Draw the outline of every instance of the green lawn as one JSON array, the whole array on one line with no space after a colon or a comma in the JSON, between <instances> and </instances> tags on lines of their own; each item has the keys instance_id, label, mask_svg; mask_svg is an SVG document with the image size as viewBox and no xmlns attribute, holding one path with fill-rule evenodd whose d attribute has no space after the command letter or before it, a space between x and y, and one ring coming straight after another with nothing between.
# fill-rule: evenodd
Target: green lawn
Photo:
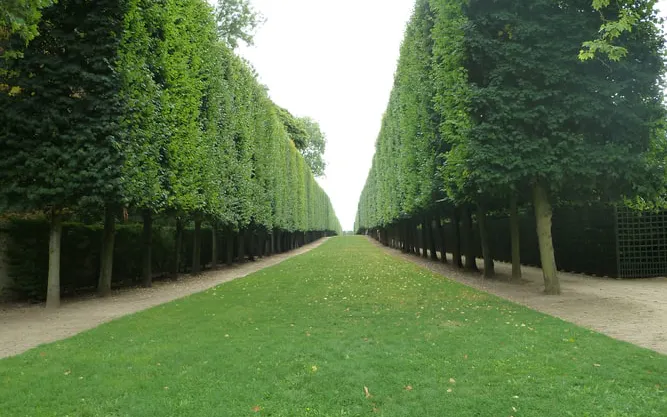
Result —
<instances>
[{"instance_id":1,"label":"green lawn","mask_svg":"<svg viewBox=\"0 0 667 417\"><path fill-rule=\"evenodd\" d=\"M667 356L626 344L449 281L405 261L395 259L360 237L334 238L316 250L250 276L193 296L115 321L62 342L40 347L20 356L0 361L0 416L112 416L116 417L169 416L362 416L667 416Z\"/></svg>"}]
</instances>

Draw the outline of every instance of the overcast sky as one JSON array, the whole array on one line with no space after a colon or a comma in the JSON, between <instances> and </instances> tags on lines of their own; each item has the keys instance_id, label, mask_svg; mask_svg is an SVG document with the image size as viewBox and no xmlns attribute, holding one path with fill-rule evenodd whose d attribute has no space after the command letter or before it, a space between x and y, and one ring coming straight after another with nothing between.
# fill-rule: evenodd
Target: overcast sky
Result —
<instances>
[{"instance_id":1,"label":"overcast sky","mask_svg":"<svg viewBox=\"0 0 667 417\"><path fill-rule=\"evenodd\" d=\"M319 122L328 139L325 158L328 164L325 178L318 180L330 197L343 228L350 231L353 227L358 199L369 171L382 116L387 105L405 26L410 16L415 0L252 0L254 6L268 19L256 34L254 47L242 47L240 51L257 69L262 83L268 85L272 100L299 116L310 116ZM667 11L667 0L659 0L660 8Z\"/></svg>"}]
</instances>

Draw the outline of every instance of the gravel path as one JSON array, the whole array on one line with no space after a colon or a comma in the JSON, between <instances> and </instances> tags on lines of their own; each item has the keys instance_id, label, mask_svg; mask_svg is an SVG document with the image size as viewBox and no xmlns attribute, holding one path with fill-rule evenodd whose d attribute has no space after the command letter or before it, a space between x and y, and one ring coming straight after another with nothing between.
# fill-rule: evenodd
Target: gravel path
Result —
<instances>
[{"instance_id":1,"label":"gravel path","mask_svg":"<svg viewBox=\"0 0 667 417\"><path fill-rule=\"evenodd\" d=\"M560 273L562 296L547 296L543 294L543 281L541 269L522 266L522 280L516 284L508 282L511 275L511 264L495 262L497 278L485 281L480 274L463 272L449 265L402 253L397 250L386 248L373 241L377 245L381 247L393 255L423 266L432 271L462 283L513 301L531 308L607 335L614 338L626 341L667 355L667 278L625 280L607 279L567 273ZM477 260L479 269L483 267L483 260Z\"/></svg>"},{"instance_id":2,"label":"gravel path","mask_svg":"<svg viewBox=\"0 0 667 417\"><path fill-rule=\"evenodd\" d=\"M39 345L63 339L117 318L202 291L226 282L243 277L309 251L321 245L326 239L322 239L294 251L265 258L259 260L203 273L197 277L183 276L177 281L156 282L151 289L127 289L114 292L112 296L102 299L95 297L65 301L58 311L47 313L41 305L19 306L0 306L0 358L16 355Z\"/></svg>"}]
</instances>

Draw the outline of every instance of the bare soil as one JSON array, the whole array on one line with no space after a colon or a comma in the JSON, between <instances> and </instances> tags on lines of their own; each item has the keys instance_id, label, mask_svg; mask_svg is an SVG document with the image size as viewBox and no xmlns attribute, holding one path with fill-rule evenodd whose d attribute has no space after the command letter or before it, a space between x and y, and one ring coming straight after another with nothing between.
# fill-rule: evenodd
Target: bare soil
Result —
<instances>
[{"instance_id":1,"label":"bare soil","mask_svg":"<svg viewBox=\"0 0 667 417\"><path fill-rule=\"evenodd\" d=\"M667 278L624 280L602 278L559 272L562 294L558 296L548 296L543 293L542 269L522 266L522 279L517 282L511 282L511 264L495 262L496 277L492 279L484 279L480 273L465 272L448 264L402 253L398 250L386 248L373 240L373 242L393 255L420 265L434 272L464 284L504 298L542 312L624 341L662 353L667 355ZM482 271L484 261L477 259L477 265Z\"/></svg>"},{"instance_id":2,"label":"bare soil","mask_svg":"<svg viewBox=\"0 0 667 417\"><path fill-rule=\"evenodd\" d=\"M66 338L117 318L202 291L226 282L246 276L316 248L327 239L323 239L291 252L260 259L254 262L239 264L206 272L197 276L182 275L177 281L156 282L151 289L127 289L115 291L110 297L104 298L90 297L82 299L66 300L59 310L51 312L44 309L43 305L0 305L0 358L16 355L34 347Z\"/></svg>"}]
</instances>

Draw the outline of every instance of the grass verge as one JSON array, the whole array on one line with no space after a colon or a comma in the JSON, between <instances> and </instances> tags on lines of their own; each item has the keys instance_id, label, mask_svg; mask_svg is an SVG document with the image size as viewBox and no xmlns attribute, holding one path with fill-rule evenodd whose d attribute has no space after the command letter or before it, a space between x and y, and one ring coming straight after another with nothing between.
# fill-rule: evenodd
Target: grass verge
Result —
<instances>
[{"instance_id":1,"label":"grass verge","mask_svg":"<svg viewBox=\"0 0 667 417\"><path fill-rule=\"evenodd\" d=\"M22 355L0 361L0 416L95 416L132 417L155 416L362 416L667 416L667 356L624 343L452 282L408 262L390 256L361 237L334 238L313 251L234 282L121 319L63 341L34 349Z\"/></svg>"}]
</instances>

